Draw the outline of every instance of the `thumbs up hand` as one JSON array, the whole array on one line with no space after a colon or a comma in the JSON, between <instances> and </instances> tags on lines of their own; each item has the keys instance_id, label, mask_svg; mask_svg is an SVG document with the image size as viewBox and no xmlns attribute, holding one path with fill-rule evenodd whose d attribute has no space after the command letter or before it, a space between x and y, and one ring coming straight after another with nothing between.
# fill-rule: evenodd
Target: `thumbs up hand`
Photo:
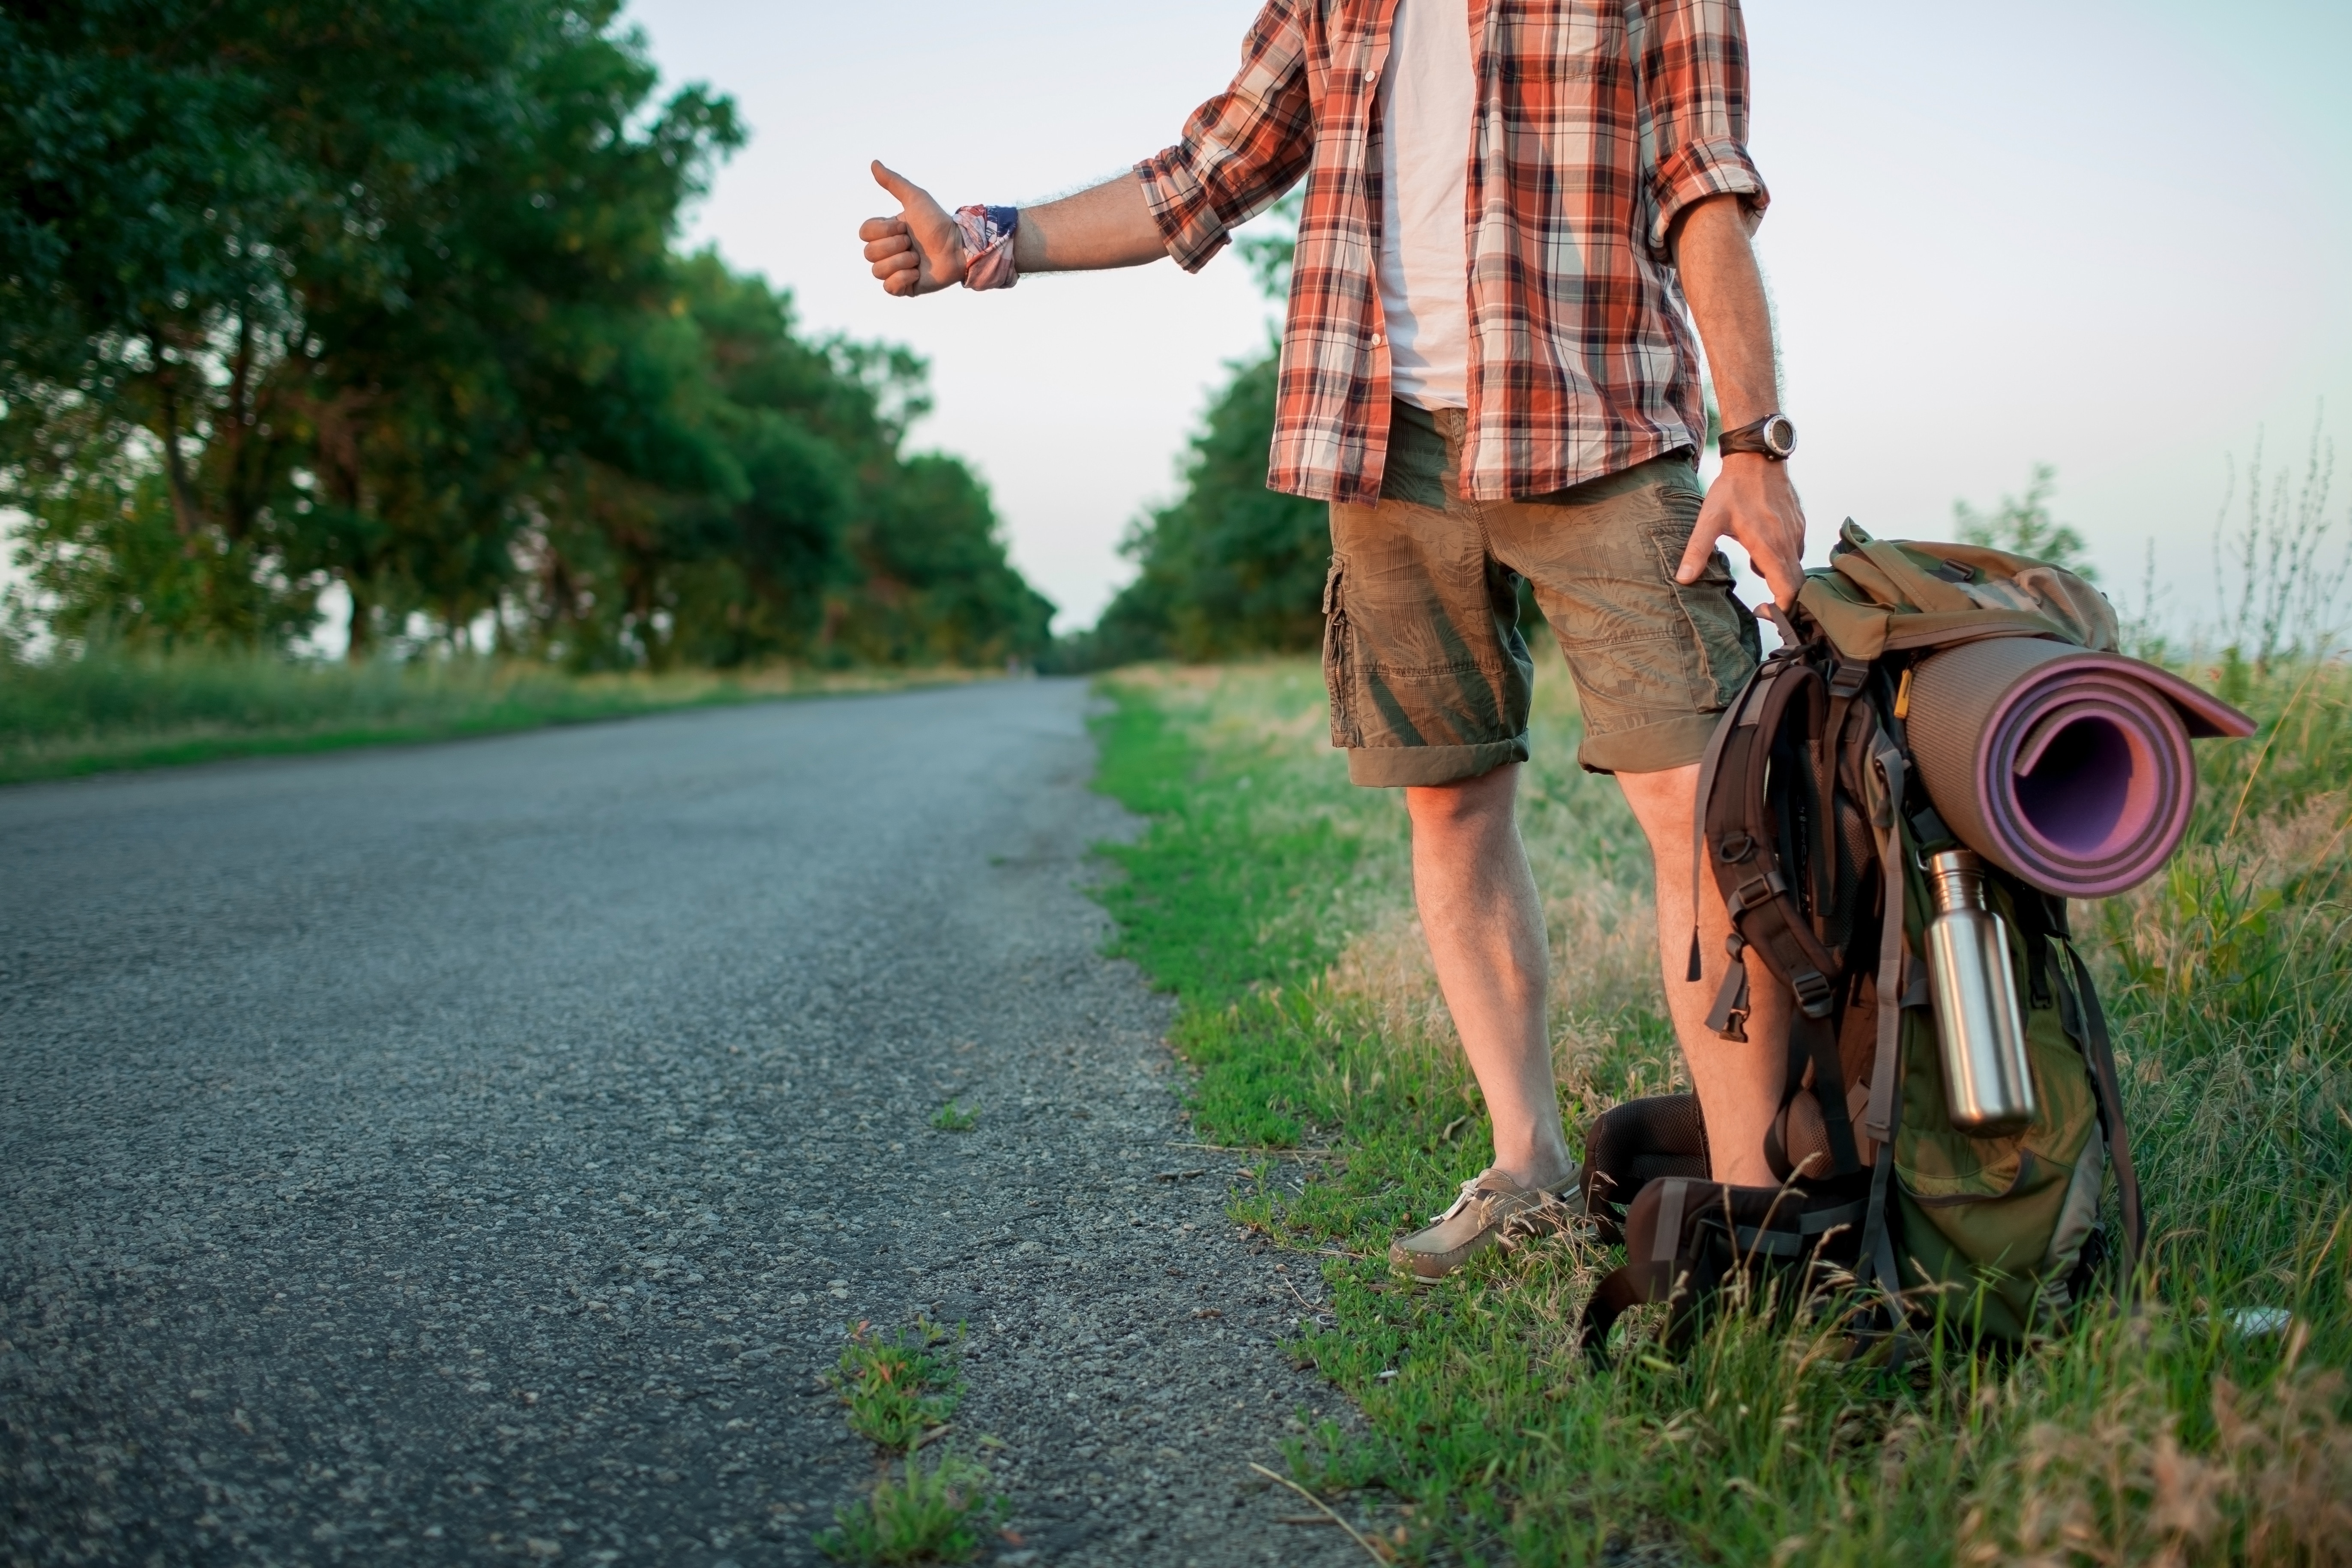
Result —
<instances>
[{"instance_id":1,"label":"thumbs up hand","mask_svg":"<svg viewBox=\"0 0 2352 1568\"><path fill-rule=\"evenodd\" d=\"M927 193L876 160L871 166L876 182L901 204L897 216L870 218L860 226L859 236L873 273L890 295L908 298L935 291L962 281L966 262L961 233L952 216Z\"/></svg>"}]
</instances>

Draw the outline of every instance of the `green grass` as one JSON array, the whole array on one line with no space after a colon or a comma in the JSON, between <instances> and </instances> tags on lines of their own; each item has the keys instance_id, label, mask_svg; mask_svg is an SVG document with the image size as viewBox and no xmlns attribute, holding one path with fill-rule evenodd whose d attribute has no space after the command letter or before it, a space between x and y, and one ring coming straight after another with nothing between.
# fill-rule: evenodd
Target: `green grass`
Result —
<instances>
[{"instance_id":1,"label":"green grass","mask_svg":"<svg viewBox=\"0 0 2352 1568\"><path fill-rule=\"evenodd\" d=\"M1104 850L1127 874L1104 890L1126 952L1181 999L1173 1042L1196 1069L1190 1110L1206 1141L1326 1151L1313 1161L1265 1160L1232 1198L1235 1219L1320 1261L1337 1323L1300 1325L1297 1350L1362 1406L1371 1436L1318 1435L1293 1451L1294 1473L1322 1491L1381 1488L1407 1508L1398 1561L1534 1564L1605 1562L1922 1563L2352 1561L2352 1407L2341 1371L2352 1356L2352 857L2347 851L2352 677L2340 668L2271 675L2244 693L2265 729L2252 742L2200 745L2206 784L2190 846L2166 879L2076 916L2098 953L2120 1037L2134 1142L2157 1219L2150 1302L2134 1318L2087 1310L2066 1335L1999 1362L1939 1344L1899 1379L1842 1361L1828 1332L1793 1332L1763 1310L1727 1312L1682 1361L1635 1346L1596 1374L1572 1346L1574 1317L1611 1255L1571 1237L1534 1243L1418 1291L1388 1277L1384 1247L1484 1164L1488 1132L1412 922L1404 820L1395 793L1352 790L1324 734L1321 685L1311 665L1286 662L1208 670L1137 670L1108 679L1099 786L1150 819L1140 840ZM1661 1011L1646 850L1613 785L1575 769L1576 721L1563 669L1546 657L1522 820L1550 925L1559 1092L1572 1130L1612 1102L1675 1085L1680 1064ZM2226 1314L2245 1306L2287 1309L2293 1326L2268 1337L2232 1334Z\"/></svg>"},{"instance_id":2,"label":"green grass","mask_svg":"<svg viewBox=\"0 0 2352 1568\"><path fill-rule=\"evenodd\" d=\"M936 1130L949 1131L968 1131L976 1127L978 1117L976 1110L961 1107L951 1098L931 1117L930 1125Z\"/></svg>"},{"instance_id":3,"label":"green grass","mask_svg":"<svg viewBox=\"0 0 2352 1568\"><path fill-rule=\"evenodd\" d=\"M883 1448L908 1452L949 1421L961 1396L961 1379L949 1354L940 1348L950 1336L929 1321L920 1321L894 1336L882 1336L862 1324L852 1335L828 1381L847 1410L847 1422L854 1431Z\"/></svg>"},{"instance_id":4,"label":"green grass","mask_svg":"<svg viewBox=\"0 0 2352 1568\"><path fill-rule=\"evenodd\" d=\"M103 652L79 659L36 663L0 658L0 784L187 763L246 755L307 752L481 735L679 708L880 689L971 678L961 671L750 672L572 676L540 666L467 660L353 666L301 664L264 655L182 654L164 658Z\"/></svg>"},{"instance_id":5,"label":"green grass","mask_svg":"<svg viewBox=\"0 0 2352 1568\"><path fill-rule=\"evenodd\" d=\"M944 1453L931 1465L910 1454L905 1460L902 1476L883 1475L868 1495L839 1510L835 1525L815 1536L818 1550L837 1560L866 1565L969 1561L978 1551L1003 1510L1003 1502L987 1492L988 1474L976 1461Z\"/></svg>"},{"instance_id":6,"label":"green grass","mask_svg":"<svg viewBox=\"0 0 2352 1568\"><path fill-rule=\"evenodd\" d=\"M813 1538L819 1551L837 1560L866 1565L965 1561L974 1554L1006 1510L1003 1500L988 1489L989 1475L977 1461L951 1450L945 1438L963 1386L952 1350L960 1337L920 1319L893 1334L880 1333L863 1322L855 1326L828 1382L845 1408L847 1425L888 1455L866 1495L837 1510L835 1523ZM928 1462L920 1452L936 1439L940 1441Z\"/></svg>"}]
</instances>

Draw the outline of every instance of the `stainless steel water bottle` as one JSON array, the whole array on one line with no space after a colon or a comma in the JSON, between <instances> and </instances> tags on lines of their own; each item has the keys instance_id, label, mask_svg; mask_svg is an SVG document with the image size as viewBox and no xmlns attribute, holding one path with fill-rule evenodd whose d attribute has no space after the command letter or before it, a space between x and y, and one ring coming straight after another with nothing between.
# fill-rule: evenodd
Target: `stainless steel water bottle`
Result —
<instances>
[{"instance_id":1,"label":"stainless steel water bottle","mask_svg":"<svg viewBox=\"0 0 2352 1568\"><path fill-rule=\"evenodd\" d=\"M2020 1132L2035 1119L2037 1109L2026 1050L2024 1019L2010 963L2005 923L1987 906L1983 861L1968 850L1950 850L1930 856L1927 865L1934 910L1926 932L1927 959L1941 1045L1949 1119L1956 1129L1976 1137L2001 1137Z\"/></svg>"}]
</instances>

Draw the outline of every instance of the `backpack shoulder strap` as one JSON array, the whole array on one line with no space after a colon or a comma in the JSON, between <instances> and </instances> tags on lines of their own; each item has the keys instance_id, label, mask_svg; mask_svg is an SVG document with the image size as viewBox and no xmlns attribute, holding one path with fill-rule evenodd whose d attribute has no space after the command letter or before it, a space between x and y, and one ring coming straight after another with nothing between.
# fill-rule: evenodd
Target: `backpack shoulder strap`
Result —
<instances>
[{"instance_id":1,"label":"backpack shoulder strap","mask_svg":"<svg viewBox=\"0 0 2352 1568\"><path fill-rule=\"evenodd\" d=\"M1805 702L1812 710L1805 721L1809 734L1818 736L1825 721L1828 694L1821 674L1801 661L1790 658L1742 712L1722 752L1707 797L1703 837L1736 933L1746 946L1761 948L1769 966L1797 995L1800 1011L1811 1018L1827 1017L1834 1004L1833 976L1839 966L1803 914L1775 845L1780 828L1766 791L1771 754L1793 703Z\"/></svg>"},{"instance_id":2,"label":"backpack shoulder strap","mask_svg":"<svg viewBox=\"0 0 2352 1568\"><path fill-rule=\"evenodd\" d=\"M1784 1113L1802 1090L1808 1063L1835 1172L1859 1169L1836 1036L1842 957L1830 952L1790 879L1806 873L1791 865L1781 839L1786 828L1766 786L1775 765L1801 773L1814 803L1800 828L1810 839L1803 861L1819 881L1835 835L1828 829L1838 772L1831 715L1843 726L1864 668L1839 666L1835 685L1801 658L1780 658L1771 681L1758 683L1753 701L1743 703L1708 784L1703 835L1730 919L1733 959L1707 1023L1726 1037L1745 1038L1748 948L1759 950L1769 972L1795 996L1796 1009L1790 1025L1780 1110ZM1765 1148L1773 1169L1784 1178L1792 1173L1776 1117ZM1801 747L1781 744L1791 727L1802 740ZM1799 781L1784 777L1783 792Z\"/></svg>"},{"instance_id":3,"label":"backpack shoulder strap","mask_svg":"<svg viewBox=\"0 0 2352 1568\"><path fill-rule=\"evenodd\" d=\"M1871 1091L1864 1116L1864 1131L1876 1145L1863 1239L1855 1273L1865 1293L1875 1284L1898 1304L1891 1315L1891 1326L1900 1326L1902 1285L1889 1228L1895 1108L1901 1068L1901 1020L1906 947L1906 868L1903 863L1906 765L1901 746L1882 729L1876 732L1870 760L1873 797L1869 805L1882 872L1882 921L1875 987L1876 1033Z\"/></svg>"},{"instance_id":4,"label":"backpack shoulder strap","mask_svg":"<svg viewBox=\"0 0 2352 1568\"><path fill-rule=\"evenodd\" d=\"M1761 690L1769 688L1784 661L1768 659L1754 672L1721 716L1702 755L1694 815L1690 887L1693 922L1685 980L1696 984L1704 977L1698 921L1700 878L1707 858L1707 828L1711 798L1721 768L1725 743L1739 727Z\"/></svg>"}]
</instances>

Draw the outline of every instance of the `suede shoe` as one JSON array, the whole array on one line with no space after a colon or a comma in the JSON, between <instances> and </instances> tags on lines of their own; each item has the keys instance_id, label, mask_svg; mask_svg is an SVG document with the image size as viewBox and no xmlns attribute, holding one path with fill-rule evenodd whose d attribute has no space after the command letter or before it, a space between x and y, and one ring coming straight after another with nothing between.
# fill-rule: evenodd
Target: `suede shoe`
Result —
<instances>
[{"instance_id":1,"label":"suede shoe","mask_svg":"<svg viewBox=\"0 0 2352 1568\"><path fill-rule=\"evenodd\" d=\"M1392 1268L1422 1282L1440 1280L1493 1246L1511 1247L1526 1237L1564 1230L1580 1210L1559 1195L1561 1191L1572 1194L1580 1191L1580 1172L1573 1169L1558 1192L1521 1188L1497 1169L1491 1168L1464 1184L1455 1203L1424 1228L1393 1241L1389 1256Z\"/></svg>"}]
</instances>

